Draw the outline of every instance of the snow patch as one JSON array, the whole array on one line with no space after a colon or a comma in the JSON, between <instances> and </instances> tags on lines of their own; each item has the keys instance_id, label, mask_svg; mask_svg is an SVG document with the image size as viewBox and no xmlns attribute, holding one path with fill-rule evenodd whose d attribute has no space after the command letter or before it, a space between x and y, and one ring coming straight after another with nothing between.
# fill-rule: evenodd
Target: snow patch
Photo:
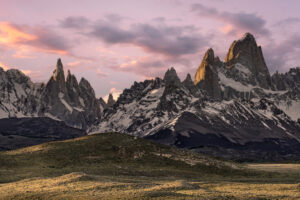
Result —
<instances>
[{"instance_id":1,"label":"snow patch","mask_svg":"<svg viewBox=\"0 0 300 200\"><path fill-rule=\"evenodd\" d=\"M79 101L82 106L84 107L85 105L84 100L80 97L79 96Z\"/></svg>"},{"instance_id":2,"label":"snow patch","mask_svg":"<svg viewBox=\"0 0 300 200\"><path fill-rule=\"evenodd\" d=\"M218 73L218 75L220 79L220 81L223 85L228 86L238 91L245 92L250 92L253 88L253 86L249 85L244 85L239 82L236 81L230 78L228 78L222 73Z\"/></svg>"},{"instance_id":3,"label":"snow patch","mask_svg":"<svg viewBox=\"0 0 300 200\"><path fill-rule=\"evenodd\" d=\"M297 121L295 120L300 119L300 101L291 101L291 103L281 102L280 102L277 104L278 108L279 108L285 112L285 114L287 114L292 120Z\"/></svg>"},{"instance_id":4,"label":"snow patch","mask_svg":"<svg viewBox=\"0 0 300 200\"><path fill-rule=\"evenodd\" d=\"M238 62L235 66L236 69L246 74L251 74L250 70L245 66L239 63Z\"/></svg>"},{"instance_id":5,"label":"snow patch","mask_svg":"<svg viewBox=\"0 0 300 200\"><path fill-rule=\"evenodd\" d=\"M57 121L61 121L61 120L49 113L47 113L43 114L47 117Z\"/></svg>"},{"instance_id":6,"label":"snow patch","mask_svg":"<svg viewBox=\"0 0 300 200\"><path fill-rule=\"evenodd\" d=\"M63 100L64 94L60 92L58 95L60 99L60 100L68 110L72 113L73 111L73 109L65 100L64 98Z\"/></svg>"},{"instance_id":7,"label":"snow patch","mask_svg":"<svg viewBox=\"0 0 300 200\"><path fill-rule=\"evenodd\" d=\"M158 89L155 89L151 91L150 94L154 94L158 92Z\"/></svg>"}]
</instances>

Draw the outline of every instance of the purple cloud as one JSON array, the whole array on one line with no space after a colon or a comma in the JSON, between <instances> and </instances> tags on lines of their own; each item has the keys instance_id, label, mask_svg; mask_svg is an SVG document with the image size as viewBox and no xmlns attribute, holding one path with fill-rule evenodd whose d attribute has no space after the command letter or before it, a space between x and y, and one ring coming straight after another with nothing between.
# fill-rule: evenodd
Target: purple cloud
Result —
<instances>
[{"instance_id":1,"label":"purple cloud","mask_svg":"<svg viewBox=\"0 0 300 200\"><path fill-rule=\"evenodd\" d=\"M165 71L170 67L170 63L168 63L164 60L160 59L155 59L151 57L142 57L135 60L131 60L127 62L125 62L119 65L111 66L110 68L117 71L131 72L142 76L145 78L151 78L158 77L162 76Z\"/></svg>"},{"instance_id":2,"label":"purple cloud","mask_svg":"<svg viewBox=\"0 0 300 200\"><path fill-rule=\"evenodd\" d=\"M266 22L264 19L257 15L252 13L248 13L238 12L240 13L221 12L214 8L207 7L201 4L193 4L191 7L191 11L192 11L198 14L199 16L204 17L212 18L222 22L224 22L228 25L230 25L229 30L226 30L227 33L236 35L236 33L242 32L242 33L246 32L250 32L255 34L256 35L261 35L266 36L270 34L270 32L266 27Z\"/></svg>"},{"instance_id":3,"label":"purple cloud","mask_svg":"<svg viewBox=\"0 0 300 200\"><path fill-rule=\"evenodd\" d=\"M119 44L130 44L142 48L146 52L158 54L170 57L178 57L184 55L193 54L198 52L202 48L209 45L208 37L201 35L194 26L169 26L164 23L156 24L132 24L127 28L123 28L119 23L112 23L111 18L113 18L119 22L121 17L111 16L104 20L99 20L91 24L88 29L82 30L82 34L85 35L92 36L110 45ZM72 24L77 20L80 22L84 21L80 18L76 17L69 17L62 21L62 26L69 28L78 28ZM73 21L66 26L66 21ZM85 19L86 24L90 22Z\"/></svg>"},{"instance_id":4,"label":"purple cloud","mask_svg":"<svg viewBox=\"0 0 300 200\"><path fill-rule=\"evenodd\" d=\"M53 30L48 27L44 26L30 26L14 24L7 22L0 22L0 28L1 32L0 37L2 37L0 44L1 44L7 47L15 49L17 51L24 51L24 49L31 48L35 51L38 51L63 55L70 55L69 49L71 49L71 45L66 38L60 35Z\"/></svg>"},{"instance_id":5,"label":"purple cloud","mask_svg":"<svg viewBox=\"0 0 300 200\"><path fill-rule=\"evenodd\" d=\"M278 71L283 72L287 71L290 67L294 67L292 66L287 66L291 64L288 63L293 63L295 64L300 61L298 56L300 52L300 35L298 34L294 34L282 42L278 44L276 44L272 43L266 46L265 45L264 51L267 63L272 72Z\"/></svg>"},{"instance_id":6,"label":"purple cloud","mask_svg":"<svg viewBox=\"0 0 300 200\"><path fill-rule=\"evenodd\" d=\"M70 16L62 20L60 20L60 26L64 28L71 28L80 29L84 28L88 25L90 21L85 17L81 16Z\"/></svg>"}]
</instances>

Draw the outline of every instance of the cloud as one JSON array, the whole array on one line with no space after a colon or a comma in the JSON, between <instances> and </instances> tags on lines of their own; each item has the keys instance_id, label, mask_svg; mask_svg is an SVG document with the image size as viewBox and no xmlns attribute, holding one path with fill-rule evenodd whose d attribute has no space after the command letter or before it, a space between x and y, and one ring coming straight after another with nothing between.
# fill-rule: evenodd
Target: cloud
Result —
<instances>
[{"instance_id":1,"label":"cloud","mask_svg":"<svg viewBox=\"0 0 300 200\"><path fill-rule=\"evenodd\" d=\"M124 43L129 43L134 40L135 36L134 34L129 31L124 30L117 26L115 26L109 23L107 23L101 20L102 21L98 21L97 24L94 25L93 29L90 34L91 35L97 38L102 40L107 43L111 44Z\"/></svg>"},{"instance_id":2,"label":"cloud","mask_svg":"<svg viewBox=\"0 0 300 200\"><path fill-rule=\"evenodd\" d=\"M253 13L248 13L238 12L240 13L221 12L214 8L207 7L201 4L193 4L191 7L191 11L195 12L196 13L201 17L205 17L210 18L217 20L226 24L222 29L226 34L235 35L235 36L240 35L246 32L250 32L256 35L267 36L271 33L270 32L266 27L266 22L264 19L257 15Z\"/></svg>"},{"instance_id":3,"label":"cloud","mask_svg":"<svg viewBox=\"0 0 300 200\"><path fill-rule=\"evenodd\" d=\"M11 66L9 66L1 62L0 63L0 67L4 70L6 71L7 70L11 68Z\"/></svg>"},{"instance_id":4,"label":"cloud","mask_svg":"<svg viewBox=\"0 0 300 200\"><path fill-rule=\"evenodd\" d=\"M60 20L60 26L64 28L80 29L85 28L89 25L90 21L85 17L81 16L70 16L62 20Z\"/></svg>"},{"instance_id":5,"label":"cloud","mask_svg":"<svg viewBox=\"0 0 300 200\"><path fill-rule=\"evenodd\" d=\"M300 35L298 34L293 34L285 40L278 44L275 43L271 43L265 46L264 50L266 61L272 73L273 72L277 71L283 72L287 71L290 67L295 67L293 66L299 65L300 60L298 55L300 54Z\"/></svg>"},{"instance_id":6,"label":"cloud","mask_svg":"<svg viewBox=\"0 0 300 200\"><path fill-rule=\"evenodd\" d=\"M163 21L159 23L147 23L142 24L140 23L127 25L126 28L119 23L123 18L117 15L110 15L105 18L93 22L86 19L86 20L76 17L69 17L62 21L62 26L67 28L71 27L76 29L81 32L82 35L89 37L91 36L109 45L122 44L129 44L141 48L144 52L162 55L168 57L178 57L184 55L193 54L198 52L202 48L209 45L209 38L199 33L197 28L193 26L172 26L166 25ZM78 28L75 22L77 21L80 23L84 21L85 25L80 25L86 28L84 29ZM113 22L117 21L117 23Z\"/></svg>"},{"instance_id":7,"label":"cloud","mask_svg":"<svg viewBox=\"0 0 300 200\"><path fill-rule=\"evenodd\" d=\"M292 25L296 25L300 23L300 18L290 17L292 18L287 18L278 22L275 24L273 25L276 26L283 26Z\"/></svg>"},{"instance_id":8,"label":"cloud","mask_svg":"<svg viewBox=\"0 0 300 200\"><path fill-rule=\"evenodd\" d=\"M67 66L70 67L76 67L80 65L81 63L81 61L75 61L67 63Z\"/></svg>"},{"instance_id":9,"label":"cloud","mask_svg":"<svg viewBox=\"0 0 300 200\"><path fill-rule=\"evenodd\" d=\"M70 43L66 42L69 41L64 37L58 34L52 30L43 26L38 26L32 29L33 33L37 36L37 39L26 44L31 45L35 47L44 51L44 52L53 53L64 55L70 54L69 51L71 47Z\"/></svg>"},{"instance_id":10,"label":"cloud","mask_svg":"<svg viewBox=\"0 0 300 200\"><path fill-rule=\"evenodd\" d=\"M113 88L111 88L109 92L110 93L106 95L103 97L103 99L106 103L108 100L109 94L111 94L112 94L114 100L116 101L122 93L123 91L119 89Z\"/></svg>"},{"instance_id":11,"label":"cloud","mask_svg":"<svg viewBox=\"0 0 300 200\"><path fill-rule=\"evenodd\" d=\"M192 72L196 71L194 67L197 65L193 65L189 60L190 59L182 58L175 60L162 58L150 56L142 56L144 57L139 57L135 59L130 59L122 63L117 65L113 65L109 66L109 68L116 71L123 72L133 73L138 75L141 76L141 80L149 79L153 79L156 77L163 77L167 70L172 67L172 66L176 68L178 76L182 78L186 76L187 72Z\"/></svg>"},{"instance_id":12,"label":"cloud","mask_svg":"<svg viewBox=\"0 0 300 200\"><path fill-rule=\"evenodd\" d=\"M38 52L42 52L62 55L66 55L70 54L69 49L70 51L71 45L67 41L67 39L58 34L52 30L44 26L37 26L33 27L22 25L13 24L8 22L0 22L0 44L13 49L17 51L16 56L22 57L22 53L27 53L32 50Z\"/></svg>"},{"instance_id":13,"label":"cloud","mask_svg":"<svg viewBox=\"0 0 300 200\"><path fill-rule=\"evenodd\" d=\"M96 71L97 76L100 78L106 77L108 75L105 73L101 71L103 70L98 69Z\"/></svg>"},{"instance_id":14,"label":"cloud","mask_svg":"<svg viewBox=\"0 0 300 200\"><path fill-rule=\"evenodd\" d=\"M123 17L117 14L109 14L105 16L107 20L113 23L119 23L125 19L125 17Z\"/></svg>"},{"instance_id":15,"label":"cloud","mask_svg":"<svg viewBox=\"0 0 300 200\"><path fill-rule=\"evenodd\" d=\"M129 29L125 29L118 26L101 21L96 24L93 29L91 35L103 41L108 44L130 44L142 48L146 52L158 54L170 57L175 57L184 55L191 54L198 52L203 47L208 45L208 41L206 37L201 36L201 34L195 32L196 28L189 26L168 26L164 24L157 25L147 24L135 24L131 25Z\"/></svg>"},{"instance_id":16,"label":"cloud","mask_svg":"<svg viewBox=\"0 0 300 200\"><path fill-rule=\"evenodd\" d=\"M131 72L140 75L145 79L157 77L161 77L170 66L170 63L167 63L165 60L161 59L154 59L153 57L149 57L145 56L146 57L141 57L137 59L133 59L129 61L116 66L111 66L110 68L114 70L126 72Z\"/></svg>"},{"instance_id":17,"label":"cloud","mask_svg":"<svg viewBox=\"0 0 300 200\"><path fill-rule=\"evenodd\" d=\"M41 76L41 71L32 70L26 69L22 69L12 66L6 64L2 62L0 62L0 67L4 70L6 71L10 69L17 69L19 70L26 75L32 77L30 78L39 79Z\"/></svg>"}]
</instances>

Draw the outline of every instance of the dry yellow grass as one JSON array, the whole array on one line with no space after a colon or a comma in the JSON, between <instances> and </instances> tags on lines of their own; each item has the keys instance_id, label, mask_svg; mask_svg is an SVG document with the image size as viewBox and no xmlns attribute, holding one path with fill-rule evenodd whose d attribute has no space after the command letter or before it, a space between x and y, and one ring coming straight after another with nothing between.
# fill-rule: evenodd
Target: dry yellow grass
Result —
<instances>
[{"instance_id":1,"label":"dry yellow grass","mask_svg":"<svg viewBox=\"0 0 300 200\"><path fill-rule=\"evenodd\" d=\"M157 180L144 177L109 177L92 175L88 175L84 173L73 173L53 178L42 178L26 179L21 181L10 183L0 184L0 199L54 199L106 199L193 199L278 199L293 200L300 199L300 184L248 183L223 181L219 182L208 181L196 182L185 180Z\"/></svg>"},{"instance_id":2,"label":"dry yellow grass","mask_svg":"<svg viewBox=\"0 0 300 200\"><path fill-rule=\"evenodd\" d=\"M157 144L141 139L136 139L126 135L109 133L89 136L77 139L58 142L53 142L12 151L0 152L0 200L51 199L80 199L84 200L95 199L212 199L250 199L254 200L271 199L284 199L289 200L300 199L300 175L299 164L248 164L242 165L233 162L218 160L213 158L188 151L184 151Z\"/></svg>"},{"instance_id":3,"label":"dry yellow grass","mask_svg":"<svg viewBox=\"0 0 300 200\"><path fill-rule=\"evenodd\" d=\"M296 173L300 174L300 164L277 164L271 163L269 164L246 164L246 167L250 169L266 171L271 172L289 173Z\"/></svg>"}]
</instances>

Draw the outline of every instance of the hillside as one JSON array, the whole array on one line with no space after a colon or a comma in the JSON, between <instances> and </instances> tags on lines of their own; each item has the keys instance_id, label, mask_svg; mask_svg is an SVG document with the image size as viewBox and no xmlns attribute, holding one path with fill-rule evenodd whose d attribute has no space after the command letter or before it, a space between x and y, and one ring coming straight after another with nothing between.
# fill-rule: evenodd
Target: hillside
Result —
<instances>
[{"instance_id":1,"label":"hillside","mask_svg":"<svg viewBox=\"0 0 300 200\"><path fill-rule=\"evenodd\" d=\"M248 198L257 199L268 196L287 197L293 198L299 196L299 185L297 181L300 177L300 173L284 174L277 174L270 172L256 171L249 169L244 165L214 159L210 157L150 142L146 140L122 134L112 133L91 135L69 140L52 142L16 150L0 152L0 199L39 199L47 197L47 199L130 199L152 198L163 199L193 199L197 198L210 199L227 199L235 196L239 199ZM268 189L263 193L257 191L257 183ZM276 189L281 189L280 193L276 193ZM238 189L239 193L232 194Z\"/></svg>"},{"instance_id":2,"label":"hillside","mask_svg":"<svg viewBox=\"0 0 300 200\"><path fill-rule=\"evenodd\" d=\"M54 120L50 118L44 117L35 117L33 118L8 118L0 119L0 151L5 150L10 150L28 146L30 146L52 141L64 140L79 137L87 134L82 130L67 126L63 121Z\"/></svg>"}]
</instances>

